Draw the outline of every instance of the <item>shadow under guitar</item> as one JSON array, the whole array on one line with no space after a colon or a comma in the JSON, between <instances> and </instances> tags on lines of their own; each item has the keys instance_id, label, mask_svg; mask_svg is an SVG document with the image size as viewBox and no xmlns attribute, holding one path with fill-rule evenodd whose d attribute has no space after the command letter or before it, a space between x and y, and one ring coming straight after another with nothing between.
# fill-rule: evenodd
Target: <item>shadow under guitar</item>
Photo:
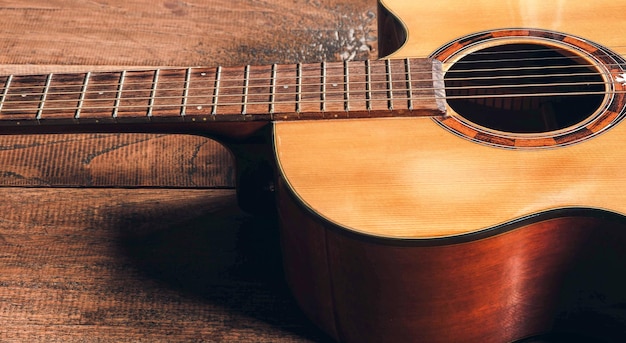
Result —
<instances>
[{"instance_id":1,"label":"shadow under guitar","mask_svg":"<svg viewBox=\"0 0 626 343\"><path fill-rule=\"evenodd\" d=\"M169 214L163 214L163 218L140 219L135 226L133 214L115 213L120 228L117 246L121 259L125 260L141 275L149 280L155 281L163 287L210 305L224 308L228 311L261 320L280 330L286 330L296 337L301 337L303 341L330 342L330 338L309 323L291 298L284 279L276 219L272 216L251 216L241 211L233 202L235 198L233 193L230 203L219 204L200 217L178 218L173 222ZM239 324L225 322L225 327ZM255 339L253 335L245 339Z\"/></svg>"}]
</instances>

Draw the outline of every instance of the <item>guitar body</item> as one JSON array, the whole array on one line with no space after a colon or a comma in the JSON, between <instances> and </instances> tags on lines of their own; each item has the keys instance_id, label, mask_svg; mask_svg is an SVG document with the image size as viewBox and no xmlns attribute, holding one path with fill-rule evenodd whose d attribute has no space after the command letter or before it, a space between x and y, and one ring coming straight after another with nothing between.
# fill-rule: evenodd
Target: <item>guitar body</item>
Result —
<instances>
[{"instance_id":1,"label":"guitar body","mask_svg":"<svg viewBox=\"0 0 626 343\"><path fill-rule=\"evenodd\" d=\"M626 263L623 246L626 242L623 222L589 216L572 216L547 219L521 226L501 234L462 243L425 245L418 242L390 241L351 234L321 221L311 220L311 214L291 199L281 196L279 205L283 224L282 237L285 271L293 294L299 305L312 321L337 341L356 342L509 342L554 333L560 340L554 342L621 342L624 336L624 310L626 282L623 273Z\"/></svg>"},{"instance_id":2,"label":"guitar body","mask_svg":"<svg viewBox=\"0 0 626 343\"><path fill-rule=\"evenodd\" d=\"M352 342L408 341L423 342L508 342L549 333L574 334L584 342L593 337L607 341L622 341L626 336L626 279L623 275L626 267L626 174L621 170L626 164L623 82L622 50L626 43L619 33L626 22L620 15L626 12L626 1L443 1L419 2L395 0L382 2L381 13L396 14L407 41L390 57L430 57L442 62L448 99L448 115L437 118L396 118L274 123L274 146L280 174L277 186L286 275L298 302L311 319L337 340ZM535 95L498 99L503 94L485 92L496 100L473 100L455 102L454 98L482 96L481 84L465 83L450 76L458 72L472 75L461 65L480 66L482 56L491 56L499 64L503 56L530 50L539 63L507 61L507 69L566 68L583 68L586 75L574 80L583 100L563 98L547 103L544 95L562 84L561 71L548 77L524 71L520 77L547 80ZM541 64L556 57L568 60L566 65ZM523 89L536 87L534 81L523 83ZM510 77L488 71L487 77Z\"/></svg>"},{"instance_id":3,"label":"guitar body","mask_svg":"<svg viewBox=\"0 0 626 343\"><path fill-rule=\"evenodd\" d=\"M377 61L304 63L266 66L166 68L151 70L0 76L0 133L137 132L201 134L220 139L237 155L239 204L246 208L273 205L265 196L275 188L282 235L286 276L296 298L305 313L335 340L351 342L511 342L549 334L560 335L557 341L626 342L626 171L626 123L626 36L621 33L626 25L626 0L443 0L435 1L381 0L381 49L389 58ZM266 143L269 131L273 134L273 152ZM279 174L274 188L271 183L275 172L272 156Z\"/></svg>"}]
</instances>

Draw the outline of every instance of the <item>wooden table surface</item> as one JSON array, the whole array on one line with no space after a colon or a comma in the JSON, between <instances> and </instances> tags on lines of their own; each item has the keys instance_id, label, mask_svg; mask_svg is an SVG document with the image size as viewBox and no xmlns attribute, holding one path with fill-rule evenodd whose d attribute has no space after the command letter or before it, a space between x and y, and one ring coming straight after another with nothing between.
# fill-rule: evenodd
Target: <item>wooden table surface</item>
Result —
<instances>
[{"instance_id":1,"label":"wooden table surface","mask_svg":"<svg viewBox=\"0 0 626 343\"><path fill-rule=\"evenodd\" d=\"M273 219L251 216L238 209L234 194L233 161L229 152L215 141L198 136L142 134L59 134L0 136L0 318L0 342L100 342L147 341L187 342L198 341L315 342L327 339L296 308L283 280L276 225ZM376 4L374 0L280 0L271 2L255 0L91 0L0 0L0 74L22 74L174 66L204 66L284 63L376 57Z\"/></svg>"}]
</instances>

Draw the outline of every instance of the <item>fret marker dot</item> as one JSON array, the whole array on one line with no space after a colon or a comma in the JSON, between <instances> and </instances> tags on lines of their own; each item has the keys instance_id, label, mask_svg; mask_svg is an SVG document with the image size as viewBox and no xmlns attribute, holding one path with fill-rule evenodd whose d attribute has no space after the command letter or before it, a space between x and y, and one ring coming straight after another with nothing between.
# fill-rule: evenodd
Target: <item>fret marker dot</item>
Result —
<instances>
[{"instance_id":1,"label":"fret marker dot","mask_svg":"<svg viewBox=\"0 0 626 343\"><path fill-rule=\"evenodd\" d=\"M336 87L339 85L337 83L333 83L332 86L332 87Z\"/></svg>"},{"instance_id":2,"label":"fret marker dot","mask_svg":"<svg viewBox=\"0 0 626 343\"><path fill-rule=\"evenodd\" d=\"M21 94L21 97L24 97L22 98L26 97L26 94Z\"/></svg>"},{"instance_id":3,"label":"fret marker dot","mask_svg":"<svg viewBox=\"0 0 626 343\"><path fill-rule=\"evenodd\" d=\"M208 75L205 73L207 72L203 72L199 75L204 76Z\"/></svg>"},{"instance_id":4,"label":"fret marker dot","mask_svg":"<svg viewBox=\"0 0 626 343\"><path fill-rule=\"evenodd\" d=\"M99 91L98 93L99 95L103 95L105 93L103 91Z\"/></svg>"},{"instance_id":5,"label":"fret marker dot","mask_svg":"<svg viewBox=\"0 0 626 343\"><path fill-rule=\"evenodd\" d=\"M204 107L201 106L197 106L197 109L200 110Z\"/></svg>"}]
</instances>

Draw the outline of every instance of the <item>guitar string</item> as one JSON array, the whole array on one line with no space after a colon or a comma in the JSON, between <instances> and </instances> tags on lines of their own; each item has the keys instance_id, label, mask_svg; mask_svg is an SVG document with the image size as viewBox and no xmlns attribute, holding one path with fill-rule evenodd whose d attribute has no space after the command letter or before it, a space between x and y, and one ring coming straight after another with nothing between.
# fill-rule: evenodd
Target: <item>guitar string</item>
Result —
<instances>
[{"instance_id":1,"label":"guitar string","mask_svg":"<svg viewBox=\"0 0 626 343\"><path fill-rule=\"evenodd\" d=\"M309 109L302 110L299 112L295 111L295 102L288 104L292 106L290 109L258 112L251 110L244 114L239 110L220 110L215 113L209 113L203 112L199 108L197 115L209 115L212 117L217 117L227 115L236 115L255 116L274 115L284 113L312 113L333 112L382 111L389 110L387 104L387 100L379 100L385 103L378 108L367 109L364 104L360 110L353 104L354 110L346 111L344 107L322 111L319 106L319 102L314 103L316 107ZM42 119L46 119L48 115L52 115L56 118L74 118L73 113L60 117L56 114L48 113L51 111L73 111L79 107L64 107L62 108L54 108L44 109ZM181 105L163 105L153 107L155 112L151 117L156 117L160 116L158 110L164 111L169 110L174 111L177 115L165 115L178 117ZM148 107L139 105L129 105L127 106L120 106L118 113L129 112L135 114L141 112L143 114ZM82 114L95 114L106 113L108 118L113 107L107 106L87 108L93 112L86 111ZM548 93L544 94L537 94L536 96L570 96L589 95L586 93L582 94L560 93ZM490 96L486 95L481 97L473 97L473 99L488 99L511 98L511 96L492 95ZM25 110L7 110L5 115L12 115L25 114ZM261 102L253 105L267 106L271 104L270 102ZM408 101L408 98L400 98L393 101ZM194 115L192 111L187 107L187 115ZM304 101L301 105L306 103L313 104L313 103ZM10 119L5 117L0 120L0 121ZM462 98L464 97L450 97L454 99ZM210 103L205 106L210 109ZM29 112L37 110L35 109L29 109ZM133 115L133 117L141 117L138 115ZM512 96L514 98L523 96ZM228 104L218 106L229 106ZM194 106L194 103L187 106ZM104 115L98 118L105 118ZM410 100L416 100L415 98Z\"/></svg>"},{"instance_id":2,"label":"guitar string","mask_svg":"<svg viewBox=\"0 0 626 343\"><path fill-rule=\"evenodd\" d=\"M513 88L532 86L581 85L603 84L608 85L614 82L581 81L575 82L562 82L526 83L491 85L455 86L457 87L448 86L442 89L473 89L483 87L490 87ZM564 77L585 76L597 75L597 73L584 73L564 74L535 75L490 76L480 77L452 78L446 79L446 81L466 81L514 79L529 79ZM39 97L45 95L61 96L74 95L92 95L96 94L101 95L105 93L117 93L117 89L110 89L108 90L80 91L58 92L20 92L16 94L7 94L6 97ZM181 92L186 89L190 91L212 91L215 87L164 88L160 86L157 92L164 93ZM267 89L271 86L263 84L264 85L242 85L218 87L222 90L235 90L243 92L247 89ZM299 93L305 94L308 93L317 93L321 92L322 85L328 87L330 83L317 82L312 83L303 83L301 88L320 88L320 90L313 92L307 91ZM385 80L371 82L363 81L351 81L349 85L382 85L384 86L390 82ZM123 93L152 93L154 90L152 86L148 88L134 89L125 89ZM412 79L410 84L423 83L431 83L437 81L433 79ZM344 92L340 90L345 82L332 83L330 90L335 88L339 91L330 91L331 93ZM409 79L396 79L392 81L395 84L409 83ZM113 98L99 97L84 100L100 100L105 101ZM266 93L252 93L249 95L262 96L266 95L269 96L272 92ZM274 94L282 95L289 94L298 94L298 91L293 93L281 91ZM296 84L284 84L284 89L295 88ZM27 86L21 89L39 89L44 87ZM428 90L435 88L423 87L419 87L418 90ZM49 88L66 88L66 86L52 86ZM226 94L224 95L237 95L239 94ZM222 80L225 82L231 81L229 80ZM359 90L364 90L364 86Z\"/></svg>"},{"instance_id":3,"label":"guitar string","mask_svg":"<svg viewBox=\"0 0 626 343\"><path fill-rule=\"evenodd\" d=\"M613 83L608 81L598 82L580 81L578 82L559 82L537 83L504 84L494 85L448 86L444 88L426 87L419 87L413 90L421 91L440 90L464 90L487 89L503 89L556 86L575 86L608 85ZM58 96L92 94L104 95L104 93L117 93L117 89L86 92L81 91L71 92L52 92L7 94L3 103L38 103L42 100L7 100L6 97L17 97L21 98L49 96ZM320 83L304 83L301 88L321 88L316 91L292 92L279 92L273 94L281 96L300 94L306 96L320 94L335 94L339 95L347 93L342 88L343 83L336 83L336 90L322 91L321 87L329 84ZM594 73L581 73L577 74L568 74L540 75L490 77L476 78L457 78L453 80L481 80L523 78L528 79L561 76L574 76L597 75ZM153 87L142 89L127 89L122 93L150 93L150 96L120 97L121 100L175 99L181 99L181 96L153 96ZM239 91L242 93L223 93L223 96L241 96L248 89L269 89L268 85L251 85L247 87L243 86L220 87L221 91L229 89ZM112 101L118 98L117 96L112 98L106 97L88 98L84 97L83 101ZM161 88L157 92L182 92L185 88ZM250 96L256 97L271 96L272 92L264 93L249 92ZM48 99L47 102L62 102L73 101L77 99ZM214 88L186 88L190 90L210 91ZM412 80L412 83L433 82L432 78L427 80ZM360 85L365 86L369 82L350 82L351 85ZM386 93L389 89L373 89L372 92ZM375 81L374 85L378 84L386 86L389 81ZM186 96L189 98L198 97L211 97L207 91L207 95ZM408 80L395 80L394 83L399 84L408 83ZM354 93L367 91L365 87L355 89ZM408 91L413 89L406 87L398 91ZM23 87L31 89L36 87Z\"/></svg>"},{"instance_id":4,"label":"guitar string","mask_svg":"<svg viewBox=\"0 0 626 343\"><path fill-rule=\"evenodd\" d=\"M591 64L578 64L576 65L536 66L493 68L476 68L469 70L449 70L445 73L491 72L514 71L544 70L565 69L584 69L595 68L598 66ZM144 71L129 71L129 73L140 73L145 74L146 79L150 77L150 82L125 82L125 85L144 85L147 83L152 84L152 77L154 70ZM54 85L54 87L78 87L82 86L84 77L78 77L78 75L84 75L84 72L79 74L54 74L64 76L68 75L72 76L76 75L76 81L80 83L70 84L63 84L59 86ZM319 75L305 75L304 78L321 78L321 64L314 63L306 65L315 69L304 70L306 71L315 70ZM214 76L215 68L198 68L197 72L204 78L207 76ZM337 63L328 63L331 67L325 70L329 71L337 70L343 72L345 68ZM224 71L236 72L243 75L244 68L223 68ZM101 87L104 86L118 86L119 80L119 75L115 83L102 83L97 85ZM269 82L272 78L265 77L263 78L251 78L247 81L262 81ZM231 78L227 80L230 82L239 82L243 83L247 79L243 78ZM21 87L12 85L11 90L28 89L35 86L27 86ZM177 71L183 73L188 68L174 68L170 69L160 69L163 70ZM373 66L382 69L384 60L369 61L379 63ZM121 72L104 72L92 74L103 74L113 76ZM431 74L431 71L417 71L410 74ZM393 72L391 75L406 76L406 72ZM369 76L377 76L386 77L386 73L373 73ZM350 67L357 69L365 69L365 64L360 66L354 65ZM344 75L338 73L329 75L329 77L336 77L340 78ZM359 74L351 73L351 76L363 77L367 74ZM605 66L612 67L622 65L617 64L604 64ZM281 78L295 79L295 77L290 77L282 76ZM493 60L499 62L505 62L509 60ZM296 69L294 68L288 72L295 73ZM358 61L350 63L364 63L364 61ZM160 80L159 84L169 83ZM43 78L48 76L44 74L39 76ZM395 61L405 61L405 59L399 59ZM459 64L464 61L459 61L454 64ZM209 72L201 72L206 69ZM133 76L128 75L127 79ZM265 71L269 74L270 70ZM268 66L259 66L263 68ZM212 82L215 80L206 80ZM422 81L430 81L428 80L419 80ZM453 78L448 79L453 81Z\"/></svg>"},{"instance_id":5,"label":"guitar string","mask_svg":"<svg viewBox=\"0 0 626 343\"><path fill-rule=\"evenodd\" d=\"M499 88L540 87L568 85L574 86L579 85L589 85L589 83L571 83L567 84L563 83L545 83L543 84L531 84L509 85L478 86L466 87L449 87L446 89L457 89L470 88L475 90L477 88L490 88L495 89ZM93 94L97 92L99 94L116 92L113 90L108 90L106 91L93 91L87 92L83 91L79 92L66 92L62 93L52 92L45 92L46 95L55 95L87 94ZM500 76L497 78L519 78L542 77L554 77L554 74L550 74L546 75L530 75ZM158 99L169 98L180 99L180 97L152 97L141 97L125 98L122 100L146 100L158 98ZM234 82L243 81L247 82L260 80L261 81L269 81L269 79L262 78L258 79L254 78L245 78L243 79L229 79L228 82ZM394 80L395 83L402 83L407 82L408 76L406 72L401 74L397 73L391 75L393 76L404 76L403 80ZM132 89L125 91L127 93L131 91L136 92L142 92L153 91L155 84L152 82L152 86L147 89ZM6 96L2 104L20 103L21 104L27 103L29 101L22 101L6 100ZM43 98L44 93L28 93L26 94L20 94L21 97L30 96L42 96ZM576 65L572 66L555 66L558 68L575 68L588 67L584 65ZM303 87L321 87L323 83L314 83L312 84L304 84ZM27 86L25 87L15 87L14 90L39 88L40 87ZM312 95L317 95L321 94L321 90L316 92L304 92L305 96ZM319 72L321 73L321 69L316 68L317 64L311 64L307 67L314 67L312 71ZM383 74L378 74L372 73L372 75L361 75L362 77L369 76L370 78L373 76L387 76L387 73ZM284 92L279 95L302 95L302 92L292 93ZM49 99L48 102L63 102L70 101L72 100L62 99L57 100ZM223 104L223 106L232 105L243 105L249 102L231 103ZM87 101L105 101L110 100L105 98L99 98L95 99L87 99ZM72 86L65 84L57 86L55 84L53 88L66 88ZM303 78L308 78L319 79L321 76L313 75L307 75ZM325 94L336 94L340 95L346 93L341 91L333 92L325 92ZM388 80L384 81L373 81L374 84L379 83L386 85L390 82ZM254 85L250 88L267 88L267 85ZM326 71L335 69L344 71L345 67L331 68L325 69ZM183 90L184 88L179 89L160 89L163 91L170 91ZM280 101L277 103L298 103L298 101ZM146 81L139 83L126 83L127 86L132 84L145 85ZM244 89L238 85L239 86L226 87L238 90ZM505 68L518 71L522 69L529 69L527 68ZM42 100L33 100L32 103L41 104ZM554 93L541 93L536 96L544 96L547 94L556 94ZM590 93L577 92L576 94L596 94L596 92ZM484 95L477 95L475 94L468 97L484 97ZM388 90L373 90L376 92L384 93ZM153 74L153 71L142 71L142 73ZM224 96L239 96L239 94L227 94ZM411 89L404 89L399 91L409 92ZM263 96L264 94L255 93L254 96ZM525 93L524 96L532 96L532 93ZM343 102L346 100L330 100L337 102ZM483 77L479 79L486 79L493 78L495 77ZM474 78L460 78L466 81ZM234 71L240 71L240 68L233 68ZM284 87L294 86L289 84L285 84ZM8 97L14 97L17 95L9 94ZM112 86L117 86L120 84L108 84ZM535 67L541 69L546 69L546 67ZM170 106L181 106L178 104L173 104ZM263 103L261 102L252 102L252 104ZM506 96L508 95L500 94L497 96ZM210 88L200 88L206 90L211 89ZM87 109L90 107L83 106L83 108ZM336 75L338 78L344 75ZM176 82L171 82L164 82L163 84ZM414 82L419 82L423 80L417 80ZM361 84L365 84L368 82L361 82ZM19 109L13 109L13 111L17 111ZM398 60L402 61L409 62L406 60ZM453 77L447 80L455 79ZM568 76L576 76L574 75L565 75ZM102 84L97 86L103 87ZM554 66L550 66L550 68L554 68ZM589 73L594 75L597 73ZM602 85L606 83L598 83ZM270 96L269 92L266 96ZM203 96L195 96L199 98ZM313 102L317 102L320 100L316 100ZM82 86L83 82L79 85ZM505 70L503 67L501 70Z\"/></svg>"},{"instance_id":6,"label":"guitar string","mask_svg":"<svg viewBox=\"0 0 626 343\"><path fill-rule=\"evenodd\" d=\"M424 100L481 99L514 98L522 98L529 97L530 94L477 94L466 96L448 96L444 97L430 96L426 97L422 96L412 97L394 97L393 102L407 102L410 100ZM66 107L51 107L43 108L43 112L56 111L74 111L80 108L86 112L90 110L104 110L108 112L113 109L113 106L87 106L79 107L75 105ZM606 94L600 91L598 92L553 92L533 93L530 96L535 97L574 96L599 95ZM272 102L268 101L250 102L246 104L250 107L260 105L265 106L273 104L278 106L285 105L295 106L299 101L292 100L288 101ZM1 112L10 113L15 113L36 112L39 107L31 107L29 108L4 108ZM182 104L161 104L153 106L153 110L174 109L180 109ZM127 110L142 109L146 110L150 107L146 105L120 105L118 107L119 111ZM189 103L186 107L188 112L196 106L200 111L203 107L212 108L212 103L207 102L205 103ZM353 104L361 102L365 104L366 102L385 103L390 99L367 99L364 97L353 102ZM224 102L218 105L220 108L237 106L239 109L243 104L243 102ZM323 103L317 98L316 100L301 100L299 104L313 104L317 107ZM343 105L346 100L331 100L326 102L327 105L335 103ZM269 113L266 111L255 113L251 109L250 114L254 114ZM238 110L233 113L241 114ZM408 91L404 89L404 94Z\"/></svg>"},{"instance_id":7,"label":"guitar string","mask_svg":"<svg viewBox=\"0 0 626 343\"><path fill-rule=\"evenodd\" d=\"M475 55L491 55L512 54L535 53L548 52L561 51L570 55L570 56L543 58L541 59L551 59L555 60L562 59L582 59L587 60L585 57L576 55L571 55L573 51L559 47L547 47L543 49L506 50L504 51L475 51L470 54ZM613 50L620 48L621 49L626 48L626 46L617 45L619 46L607 47ZM478 61L459 61L454 64L465 63L474 63ZM162 70L180 69L184 70L188 68L175 68L166 68ZM253 67L265 67L270 68L272 65L262 65ZM608 66L621 66L617 63L615 64L604 64ZM149 72L152 70L139 70L136 72ZM494 62L508 61L503 59L504 60L490 60ZM319 63L307 63L304 65L316 65ZM624 55L616 51L612 51L618 55ZM535 58L523 58L522 60L530 60ZM341 62L329 62L333 64L341 64ZM350 61L350 63L355 62L363 62L361 61ZM427 57L421 57L417 56L416 58L429 58ZM203 67L192 67L195 68L205 68ZM290 64L280 64L286 66ZM213 69L211 66L207 69ZM371 60L374 61L381 61L379 60ZM98 72L101 73L108 73L106 72Z\"/></svg>"},{"instance_id":8,"label":"guitar string","mask_svg":"<svg viewBox=\"0 0 626 343\"><path fill-rule=\"evenodd\" d=\"M610 84L613 82L594 82L580 81L578 82L560 82L507 84L493 85L451 86L447 86L443 90L456 90L482 88L512 88L548 86L570 86ZM583 76L597 75L597 73L584 73L562 74L534 75L492 76L478 77L454 78L445 79L447 81L466 81L514 79L528 79ZM117 89L86 91L69 91L64 92L52 91L45 92L47 96L55 96L102 95L106 93L117 93ZM159 86L158 93L183 92L186 88L190 91L204 91L208 94L215 87L164 88ZM240 85L219 87L222 91L235 90L243 92L245 90L266 89L271 88L267 85ZM301 88L321 88L316 92L307 91L301 92L301 94L319 94L323 85L328 87L329 83L317 82L313 83L303 83ZM16 94L8 93L5 97L43 97L44 92L20 92ZM341 90L344 82L332 83L331 91L326 88L326 93L344 94L345 92ZM122 93L152 93L154 87L137 89L127 89ZM115 98L100 97L90 98L85 97L84 101L109 101ZM434 79L412 79L410 83L432 83ZM396 84L408 83L407 73L395 76L403 76L406 78L392 81ZM150 96L149 98L161 99L174 98L182 98L178 96ZM351 81L351 85L363 86L369 83L365 81ZM386 85L388 81L379 81L369 82L370 85ZM283 95L294 95L298 92L289 92L281 91L274 94ZM272 93L257 93L251 92L250 96L268 96ZM21 87L21 90L39 89L43 87L27 86L29 87ZM284 89L293 88L297 84L284 84ZM420 87L416 90L431 90L436 88ZM70 87L69 86L50 86L50 89ZM70 101L75 99L62 99L52 100L48 101ZM29 102L16 100L5 100L5 102ZM176 83L181 82L164 82L160 85ZM235 96L240 94L226 94L226 96ZM130 97L125 99L136 99L142 97ZM231 80L223 80L227 82Z\"/></svg>"},{"instance_id":9,"label":"guitar string","mask_svg":"<svg viewBox=\"0 0 626 343\"><path fill-rule=\"evenodd\" d=\"M546 70L556 69L583 68L587 69L592 68L596 68L596 66L591 64L580 64L576 65L566 65L536 66L514 67L488 68L479 68L458 70L448 70L447 73L464 72L489 72L512 71L522 71L548 69ZM62 86L73 87L81 87L84 77L84 73L78 74L53 74L57 76L74 76L76 83L64 84ZM100 74L106 74L117 80L112 83L100 83L99 86L118 86L119 72L103 72ZM155 74L153 69L149 75L145 75L145 79L150 79L150 81L142 82L125 82L125 84L141 84L152 83L152 74ZM205 73L198 70L196 73L204 74L200 77L205 79L209 76L215 76L214 70L210 73ZM270 81L272 77L264 77L262 78L250 78L249 81ZM304 77L309 78L313 77L320 78L322 68L314 69L320 75L305 75ZM429 74L433 71L418 71L411 72L411 74ZM181 76L187 69L165 69L167 70L180 72ZM243 69L230 69L223 68L223 70L230 71L235 71L243 73ZM339 78L344 77L342 73L328 75L330 78L334 76ZM232 78L228 81L237 81L244 82L245 78ZM327 71L338 70L342 72L345 69L341 68L326 68ZM386 76L386 73L371 73L370 76ZM392 75L407 74L404 70L400 72L392 72ZM290 71L294 76L289 75L289 79L295 79L295 69ZM32 75L14 75L14 77L27 77L32 78ZM359 66L352 66L352 69L366 69L364 65L361 65L362 68L356 68ZM127 71L127 73L144 73L144 71ZM43 78L47 77L47 73L40 75L34 75L41 77L43 82ZM613 64L609 65L605 64L605 66L622 66L618 64ZM383 69L383 65L371 66ZM361 77L367 74L354 74ZM282 78L287 78L286 76L282 76L278 76ZM128 75L127 79L134 76ZM19 89L19 87L15 87L11 89ZM269 70L264 73L270 74ZM159 81L160 85L164 81ZM90 78L94 80L95 76Z\"/></svg>"},{"instance_id":10,"label":"guitar string","mask_svg":"<svg viewBox=\"0 0 626 343\"><path fill-rule=\"evenodd\" d=\"M471 53L474 54L488 55L493 54L512 54L532 52L540 52L559 51L571 54L572 50L557 46L552 46L550 47L537 44L536 47L541 49L524 49L506 50L496 51L498 52L490 51L483 51L489 49L479 50ZM626 49L626 45L615 45L605 47L613 52L617 52L617 49ZM521 45L529 45L527 44L521 43Z\"/></svg>"},{"instance_id":11,"label":"guitar string","mask_svg":"<svg viewBox=\"0 0 626 343\"><path fill-rule=\"evenodd\" d=\"M395 90L393 101L426 100L478 99L501 98L537 97L558 96L570 96L603 95L609 93L604 91L588 91L550 92L498 94L483 94L436 96L431 95L427 96L398 97L398 93L409 93L409 88ZM221 108L232 106L241 106L245 104L249 106L274 104L278 105L315 104L323 104L319 97L321 93L308 93L316 95L315 99L304 98L300 100L254 101L245 102L241 101L230 102L226 100L217 105ZM15 112L26 112L37 111L42 103L38 100L31 101L5 101L2 112L6 113ZM61 107L44 107L43 110L47 112L51 111L76 110L80 108L82 111L112 109L112 105L105 106L99 105L84 105L80 106L76 105ZM151 106L145 104L138 105L132 104L119 104L118 109L135 109L142 108L146 109L151 107L155 109L172 108L179 108L183 105L179 103L155 104ZM365 90L351 93L352 98L351 103L366 102L381 102L390 100L387 96L379 98L368 98ZM212 97L200 96L190 96L191 99L204 98L209 101L194 103L189 103L184 107L193 108L212 107ZM328 99L323 103L330 105L334 103L339 104L345 104L346 100L342 98L343 92L335 92L342 99ZM136 101L147 102L151 97L141 97L137 98L126 98L122 101ZM77 102L73 100L47 100L47 104L54 102L58 103ZM387 90L372 91L368 93L387 95ZM30 107L21 107L15 108L7 105L21 106L30 104L34 105ZM241 98L243 95L225 95L231 98ZM610 94L622 94L626 91L617 91ZM179 101L182 97L170 97ZM296 95L296 93L290 93L285 95ZM86 99L83 104L90 102ZM92 100L101 102L104 100ZM109 102L114 101L111 97ZM327 98L330 93L326 93ZM360 93L361 97L356 97Z\"/></svg>"},{"instance_id":12,"label":"guitar string","mask_svg":"<svg viewBox=\"0 0 626 343\"><path fill-rule=\"evenodd\" d=\"M587 58L580 56L553 56L551 57L527 57L500 59L495 59L473 60L469 61L465 60L461 60L454 63L457 64L467 64L490 63L516 62L524 61L522 62L537 62L541 61L543 62L547 61L580 60L587 61Z\"/></svg>"},{"instance_id":13,"label":"guitar string","mask_svg":"<svg viewBox=\"0 0 626 343\"><path fill-rule=\"evenodd\" d=\"M486 76L454 78L446 78L445 81L470 81L504 79L521 79L540 78L586 76L598 75L599 73L590 72L586 73L574 73L514 75ZM97 84L91 82L90 88L111 87L107 90L100 89L84 91L46 92L50 95L63 95L92 94L116 93L119 83ZM154 88L152 80L143 82L124 82L126 88L123 93L136 92L150 92ZM10 86L8 90L13 92L6 95L11 97L22 96L42 96L43 92L34 92L26 93L18 91L25 90L41 89L44 85L30 86ZM581 66L564 66L560 67L501 68L496 71L511 71L528 70L578 68ZM319 82L302 84L303 87L319 87L330 84L338 87L345 83L341 81L324 83ZM391 75L399 78L393 80L394 83L407 82L408 72L399 72ZM80 87L84 85L80 84L67 84L51 85L49 89ZM172 92L177 91L181 92L187 87L175 88L167 88L159 87L159 92L168 91ZM220 87L221 90L235 89L239 90L244 89L243 85L225 86ZM481 69L465 71L448 71L448 73L465 72L495 71L494 69ZM215 87L189 87L188 90L197 90L210 91ZM158 85L180 84L184 82L180 81L161 81ZM386 78L387 74L379 73L371 73L370 78ZM269 88L267 84L250 84L248 88ZM272 79L260 78L250 78L248 82L255 82L259 81L268 82ZM243 82L247 79L225 79L224 82L233 83ZM435 82L431 79L412 79L412 83L427 82ZM372 84L387 84L388 80L377 80L368 82ZM351 74L353 78L364 79L368 74ZM321 80L321 76L311 76L304 76L303 79ZM286 83L279 86L286 88L297 86L297 83ZM351 81L350 84L358 85L369 83L366 81ZM410 72L411 75L420 74L428 74L432 76L432 72L418 72ZM134 89L129 87L138 85L143 86L150 84L147 88ZM214 83L213 79L204 81L210 84ZM515 83L503 86L516 87ZM344 75L335 75L339 80ZM472 85L466 88L470 89L476 87ZM13 84L20 81L13 79ZM101 98L97 100L109 100L106 98ZM293 79L284 77L283 79ZM551 85L547 82L546 86Z\"/></svg>"},{"instance_id":14,"label":"guitar string","mask_svg":"<svg viewBox=\"0 0 626 343\"><path fill-rule=\"evenodd\" d=\"M447 78L446 81L478 81L526 79L527 80L543 78L591 76L598 75L598 73L574 73L570 74L560 73L559 74L533 75L514 75L471 77ZM76 88L80 86L52 85L46 94L53 96L69 96L85 94L85 96L94 95L92 99L84 99L93 101L98 100L106 101L112 99L105 97L97 97L106 93L117 93L117 84L110 84L111 89L106 89L87 91L49 91L60 88ZM6 97L42 97L44 92L36 92L44 86L25 86L21 87L10 88ZM162 82L156 93L175 92L182 92L186 89L190 91L207 92L207 94L214 89L213 85L206 87L188 87L164 88L163 85L178 84L183 82ZM228 92L230 90L242 91L246 88L253 91L259 89L267 89L271 86L264 84L250 84L246 87L243 85L221 86L220 90ZM315 82L302 84L303 88L318 88L331 85L331 94L333 88L339 89L346 83L342 81L334 83ZM546 83L536 83L535 86L540 86L597 84L611 84L611 82L571 82L555 84L553 81ZM153 87L134 89L125 89L123 93L152 93ZM280 95L289 94L297 94L281 91L280 88L287 89L296 87L296 83L291 84L287 83L282 85L276 93ZM437 80L430 79L411 79L412 84L436 82ZM512 84L498 85L503 88L527 87L527 83ZM446 87L443 89L472 89L481 86L475 85L461 87ZM350 85L360 86L368 84L368 81L349 81ZM386 85L389 81L383 80L369 82L370 85ZM408 83L407 79L395 79L391 82L395 84ZM266 93L250 93L254 96L269 96L271 92ZM125 83L125 86L136 85L143 85L143 83ZM395 74L395 76L402 76L406 78L408 74ZM317 92L303 91L302 94ZM161 96L155 96L155 99L164 98ZM320 79L311 77L302 79ZM426 86L418 89L427 90ZM222 80L227 83L232 80ZM91 84L91 87L100 86Z\"/></svg>"}]
</instances>

